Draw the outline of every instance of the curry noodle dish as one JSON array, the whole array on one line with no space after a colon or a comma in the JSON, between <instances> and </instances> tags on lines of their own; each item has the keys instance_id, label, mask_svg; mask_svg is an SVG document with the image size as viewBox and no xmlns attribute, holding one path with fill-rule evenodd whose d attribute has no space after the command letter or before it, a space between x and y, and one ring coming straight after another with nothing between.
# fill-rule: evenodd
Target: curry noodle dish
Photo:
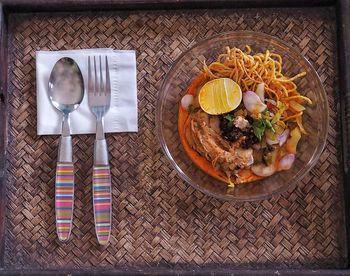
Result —
<instances>
[{"instance_id":1,"label":"curry noodle dish","mask_svg":"<svg viewBox=\"0 0 350 276\"><path fill-rule=\"evenodd\" d=\"M283 61L280 55L267 50L263 53L253 53L250 47L246 46L244 50L226 47L226 53L220 54L215 62L207 65L204 61L203 69L191 83L181 101L179 108L178 128L181 141L187 155L197 166L208 174L226 183L231 187L237 184L249 183L270 176L279 171L288 170L292 167L297 155L297 145L303 135L307 134L302 122L303 114L308 104L313 104L310 99L300 94L295 81L307 74L303 71L294 76L289 76L283 69Z\"/></svg>"}]
</instances>

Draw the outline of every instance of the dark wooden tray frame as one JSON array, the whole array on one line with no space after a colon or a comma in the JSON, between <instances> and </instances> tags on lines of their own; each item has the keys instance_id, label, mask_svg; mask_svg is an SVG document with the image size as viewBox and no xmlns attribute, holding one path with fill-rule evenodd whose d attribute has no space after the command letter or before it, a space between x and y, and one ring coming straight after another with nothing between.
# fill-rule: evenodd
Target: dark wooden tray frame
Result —
<instances>
[{"instance_id":1,"label":"dark wooden tray frame","mask_svg":"<svg viewBox=\"0 0 350 276\"><path fill-rule=\"evenodd\" d=\"M198 269L189 268L184 270L162 269L152 268L140 270L128 270L124 269L104 270L59 270L4 270L5 232L6 189L5 168L7 140L7 122L8 118L7 105L7 69L8 65L7 54L7 41L8 37L7 26L7 17L12 13L34 12L98 10L169 9L215 8L284 7L306 7L331 6L335 7L337 16L338 61L340 92L341 96L342 140L342 164L347 237L347 248L350 253L350 135L350 4L350 0L239 0L130 0L53 0L49 1L41 0L0 0L0 274L27 274L36 275L59 274L65 275L69 274L80 275L92 274L96 275L105 274L116 275L125 274L129 275L142 274L173 274L177 275L192 274L198 275L208 274L261 275L350 275L350 254L348 256L347 269L302 270L253 270L248 269L240 270L230 270L218 267Z\"/></svg>"}]
</instances>

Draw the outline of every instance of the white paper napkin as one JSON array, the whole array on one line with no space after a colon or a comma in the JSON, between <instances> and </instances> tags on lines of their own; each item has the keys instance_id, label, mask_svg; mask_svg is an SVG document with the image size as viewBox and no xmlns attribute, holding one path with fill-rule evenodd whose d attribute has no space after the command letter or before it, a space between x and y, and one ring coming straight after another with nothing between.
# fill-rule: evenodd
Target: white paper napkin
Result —
<instances>
[{"instance_id":1,"label":"white paper napkin","mask_svg":"<svg viewBox=\"0 0 350 276\"><path fill-rule=\"evenodd\" d=\"M83 50L51 51L36 51L36 58L37 101L37 134L42 135L61 134L62 115L51 103L48 94L48 82L51 71L55 63L62 57L69 57L75 60L79 66L84 79L85 89L84 98L78 109L71 113L71 134L78 134L95 133L95 118L88 107L87 90L88 63L87 65L88 55L107 55L110 69L111 89L112 94L111 99L111 107L105 117L105 132L134 132L138 131L137 110L136 62L135 51L130 50L94 49L85 49Z\"/></svg>"}]
</instances>

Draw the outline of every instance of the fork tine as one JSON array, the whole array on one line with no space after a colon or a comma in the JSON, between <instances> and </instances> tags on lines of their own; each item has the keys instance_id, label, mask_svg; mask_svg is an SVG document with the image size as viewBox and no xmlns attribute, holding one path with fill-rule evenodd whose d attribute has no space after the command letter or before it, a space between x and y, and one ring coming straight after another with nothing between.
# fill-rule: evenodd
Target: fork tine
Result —
<instances>
[{"instance_id":1,"label":"fork tine","mask_svg":"<svg viewBox=\"0 0 350 276\"><path fill-rule=\"evenodd\" d=\"M91 60L89 55L88 58L88 93L92 93L93 91L93 83L92 79L91 64Z\"/></svg>"},{"instance_id":2,"label":"fork tine","mask_svg":"<svg viewBox=\"0 0 350 276\"><path fill-rule=\"evenodd\" d=\"M99 91L100 95L104 94L105 92L104 93L103 77L102 64L101 55L99 56L99 60L100 72L99 70L100 81L99 86L100 84L100 89Z\"/></svg>"},{"instance_id":3,"label":"fork tine","mask_svg":"<svg viewBox=\"0 0 350 276\"><path fill-rule=\"evenodd\" d=\"M111 93L110 80L109 67L107 55L105 56L106 72L106 85L105 89L106 91L106 95L110 96Z\"/></svg>"},{"instance_id":4,"label":"fork tine","mask_svg":"<svg viewBox=\"0 0 350 276\"><path fill-rule=\"evenodd\" d=\"M95 84L94 82L95 87L94 92L95 95L99 92L98 87L99 89L98 84L97 73L96 62L96 58L94 55L94 78Z\"/></svg>"}]
</instances>

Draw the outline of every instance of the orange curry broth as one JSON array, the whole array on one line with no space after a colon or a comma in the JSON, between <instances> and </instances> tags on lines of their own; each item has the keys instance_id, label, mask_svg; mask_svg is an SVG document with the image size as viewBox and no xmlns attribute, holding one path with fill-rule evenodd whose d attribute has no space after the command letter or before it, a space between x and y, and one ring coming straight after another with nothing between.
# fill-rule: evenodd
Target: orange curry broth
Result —
<instances>
[{"instance_id":1,"label":"orange curry broth","mask_svg":"<svg viewBox=\"0 0 350 276\"><path fill-rule=\"evenodd\" d=\"M209 175L217 179L227 183L231 183L225 174L214 167L206 158L202 156L190 146L186 138L185 132L186 124L188 121L189 114L180 104L179 108L178 123L178 127L180 139L185 151L190 158L194 163L199 168ZM196 78L192 82L187 90L187 94L195 96L200 86L207 82L208 80L204 73L202 73ZM251 182L263 178L253 174L250 169L242 169L238 174L241 180L241 184Z\"/></svg>"}]
</instances>

